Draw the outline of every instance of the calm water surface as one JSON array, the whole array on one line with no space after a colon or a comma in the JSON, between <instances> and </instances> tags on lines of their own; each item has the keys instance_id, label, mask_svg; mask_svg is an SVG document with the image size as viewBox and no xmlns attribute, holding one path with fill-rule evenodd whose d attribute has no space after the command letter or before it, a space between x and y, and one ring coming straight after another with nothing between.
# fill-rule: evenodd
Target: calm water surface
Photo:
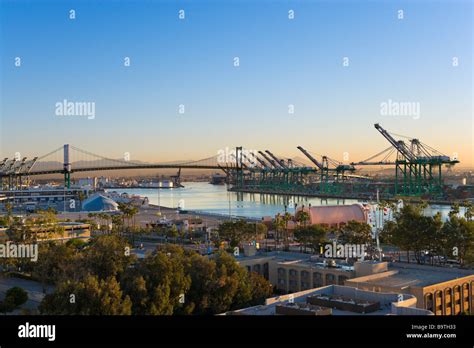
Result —
<instances>
[{"instance_id":1,"label":"calm water surface","mask_svg":"<svg viewBox=\"0 0 474 348\"><path fill-rule=\"evenodd\" d=\"M176 207L180 206L185 209L225 215L230 215L254 218L260 218L263 216L274 216L278 213L283 213L286 205L292 214L294 211L294 204L309 206L310 202L312 206L353 204L359 202L357 199L326 199L302 197L295 196L291 197L278 195L244 193L228 192L226 186L222 185L213 185L202 182L185 182L184 188L168 189L113 189L109 191L139 195L148 198L151 204L157 204L168 207ZM439 211L445 220L450 210L450 206L432 205L425 211L429 214L433 214Z\"/></svg>"}]
</instances>

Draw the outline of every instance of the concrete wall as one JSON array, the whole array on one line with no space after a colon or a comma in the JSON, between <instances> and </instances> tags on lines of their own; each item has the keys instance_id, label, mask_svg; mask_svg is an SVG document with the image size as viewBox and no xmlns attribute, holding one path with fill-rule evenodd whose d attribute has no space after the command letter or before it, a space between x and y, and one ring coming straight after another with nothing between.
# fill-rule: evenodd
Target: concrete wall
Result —
<instances>
[{"instance_id":1,"label":"concrete wall","mask_svg":"<svg viewBox=\"0 0 474 348\"><path fill-rule=\"evenodd\" d=\"M385 262L361 261L363 262L356 262L354 263L355 275L357 277L361 277L378 273L380 273L388 271L388 264L389 263Z\"/></svg>"},{"instance_id":2,"label":"concrete wall","mask_svg":"<svg viewBox=\"0 0 474 348\"><path fill-rule=\"evenodd\" d=\"M280 291L293 293L307 289L313 289L321 286L330 285L327 281L327 274L334 279L336 285L343 279L347 278L346 281L354 276L354 272L342 270L341 268L321 268L311 265L304 261L297 260L287 261L283 261L279 258L275 256L269 256L267 257L261 257L238 260L239 264L243 267L249 267L252 271L255 265L260 265L260 269L263 270L266 263L268 264L268 279L272 285L276 286ZM316 282L314 273L320 273L322 282L316 286ZM281 269L282 275L279 277L278 269ZM308 272L305 279L302 272ZM278 281L283 279L283 284ZM306 283L304 288L302 282ZM294 274L292 276L290 272Z\"/></svg>"}]
</instances>

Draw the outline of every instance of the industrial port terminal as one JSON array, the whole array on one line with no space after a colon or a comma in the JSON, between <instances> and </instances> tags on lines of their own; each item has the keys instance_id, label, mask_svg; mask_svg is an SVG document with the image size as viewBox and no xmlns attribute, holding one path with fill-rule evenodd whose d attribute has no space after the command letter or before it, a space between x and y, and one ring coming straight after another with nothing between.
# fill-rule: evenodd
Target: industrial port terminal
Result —
<instances>
[{"instance_id":1,"label":"industrial port terminal","mask_svg":"<svg viewBox=\"0 0 474 348\"><path fill-rule=\"evenodd\" d=\"M181 170L186 168L195 169L220 170L225 173L225 181L231 191L242 192L308 196L326 198L350 198L366 200L396 200L401 199L414 202L424 200L432 203L449 204L453 201L469 200L470 193L449 191L444 184L444 177L459 160L446 155L415 138L403 137L388 131L377 123L374 128L389 142L389 147L366 159L358 162L344 163L324 155L315 155L301 146L297 147L309 161L311 166L295 159L278 157L269 150L256 152L247 151L242 147L236 147L235 152L223 159L218 155L201 160L175 163L147 163L105 158L67 144L41 157L4 159L0 163L0 176L2 191L6 193L19 190L27 186L31 176L63 174L65 187L70 188L71 175L75 173L112 170L173 168L179 171L171 178L179 185ZM378 177L369 172L361 173L363 168L372 166L394 168L390 176Z\"/></svg>"}]
</instances>

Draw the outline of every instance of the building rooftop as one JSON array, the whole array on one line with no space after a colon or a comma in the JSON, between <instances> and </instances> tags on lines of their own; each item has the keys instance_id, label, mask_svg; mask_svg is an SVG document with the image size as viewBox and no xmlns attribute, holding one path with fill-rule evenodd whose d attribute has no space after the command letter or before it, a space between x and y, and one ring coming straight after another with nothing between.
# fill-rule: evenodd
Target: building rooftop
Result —
<instances>
[{"instance_id":1,"label":"building rooftop","mask_svg":"<svg viewBox=\"0 0 474 348\"><path fill-rule=\"evenodd\" d=\"M429 266L413 264L411 265L407 264L391 263L388 272L384 272L373 275L369 277L354 278L349 281L357 283L359 278L362 282L376 286L381 286L402 289L409 287L425 287L453 280L458 278L462 278L474 274L474 270L461 269L455 268Z\"/></svg>"},{"instance_id":2,"label":"building rooftop","mask_svg":"<svg viewBox=\"0 0 474 348\"><path fill-rule=\"evenodd\" d=\"M335 285L326 286L275 297L267 299L264 305L255 306L224 313L224 315L297 315L305 314L318 315L432 315L432 312L422 309L416 308L416 296L405 294L403 300L399 299L398 294L392 293L386 293L361 290L351 287ZM312 313L302 313L297 311L309 311Z\"/></svg>"},{"instance_id":3,"label":"building rooftop","mask_svg":"<svg viewBox=\"0 0 474 348\"><path fill-rule=\"evenodd\" d=\"M314 206L302 208L298 210L303 210L309 212L309 220L310 224L317 224L336 225L342 223L346 223L352 220L363 222L367 221L366 220L366 214L364 209L362 205L358 204L354 204L350 205L345 205L323 206Z\"/></svg>"},{"instance_id":4,"label":"building rooftop","mask_svg":"<svg viewBox=\"0 0 474 348\"><path fill-rule=\"evenodd\" d=\"M76 222L69 221L65 222L58 222L58 225L65 227L74 227L89 228L90 226L90 224L80 222Z\"/></svg>"},{"instance_id":5,"label":"building rooftop","mask_svg":"<svg viewBox=\"0 0 474 348\"><path fill-rule=\"evenodd\" d=\"M86 199L82 204L82 210L87 211L117 211L118 209L118 204L114 201L111 199L100 194L96 194Z\"/></svg>"},{"instance_id":6,"label":"building rooftop","mask_svg":"<svg viewBox=\"0 0 474 348\"><path fill-rule=\"evenodd\" d=\"M271 252L259 252L255 255L250 256L246 256L242 254L236 257L236 260L240 262L248 260L256 260L266 258L271 258L279 263L288 265L291 264L310 267L311 268L327 268L338 269L348 271L353 271L354 267L348 264L342 259L336 261L332 259L325 259L314 255L295 252L273 251Z\"/></svg>"}]
</instances>

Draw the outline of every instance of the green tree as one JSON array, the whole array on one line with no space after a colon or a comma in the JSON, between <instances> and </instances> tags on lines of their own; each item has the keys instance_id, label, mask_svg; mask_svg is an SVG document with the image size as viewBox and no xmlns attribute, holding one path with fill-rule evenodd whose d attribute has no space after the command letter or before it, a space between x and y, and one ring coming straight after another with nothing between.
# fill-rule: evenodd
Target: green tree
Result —
<instances>
[{"instance_id":1,"label":"green tree","mask_svg":"<svg viewBox=\"0 0 474 348\"><path fill-rule=\"evenodd\" d=\"M460 212L460 204L458 203L453 203L451 207L451 209L448 215L450 216L448 217L457 216Z\"/></svg>"},{"instance_id":2,"label":"green tree","mask_svg":"<svg viewBox=\"0 0 474 348\"><path fill-rule=\"evenodd\" d=\"M187 271L191 277L191 286L187 295L187 299L191 302L194 308L193 314L215 314L224 312L230 310L258 304L262 303L264 299L270 297L272 293L272 287L270 283L261 276L253 272L248 272L237 263L234 258L223 252L219 252L212 260L197 254L190 255L187 265Z\"/></svg>"},{"instance_id":3,"label":"green tree","mask_svg":"<svg viewBox=\"0 0 474 348\"><path fill-rule=\"evenodd\" d=\"M274 230L276 234L275 239L276 243L276 247L277 249L280 242L281 232L285 227L286 224L283 218L280 213L278 213L275 218L273 222L273 230Z\"/></svg>"},{"instance_id":4,"label":"green tree","mask_svg":"<svg viewBox=\"0 0 474 348\"><path fill-rule=\"evenodd\" d=\"M472 203L468 201L464 202L463 201L463 206L465 209L465 211L464 216L467 221L471 221L474 215L474 207Z\"/></svg>"},{"instance_id":5,"label":"green tree","mask_svg":"<svg viewBox=\"0 0 474 348\"><path fill-rule=\"evenodd\" d=\"M399 212L395 214L395 221L386 223L381 234L382 240L386 243L392 244L402 250L406 251L407 255L407 262L410 262L409 254L412 250L418 263L421 263L427 253L431 255L444 248L444 243L441 234L442 223L441 216L438 214L432 217L423 215L423 205L405 205ZM452 217L458 214L451 214Z\"/></svg>"},{"instance_id":6,"label":"green tree","mask_svg":"<svg viewBox=\"0 0 474 348\"><path fill-rule=\"evenodd\" d=\"M320 246L327 241L327 237L328 229L321 225L312 225L308 226L301 226L296 229L295 234L295 239L306 249L308 247L314 252L320 249Z\"/></svg>"},{"instance_id":7,"label":"green tree","mask_svg":"<svg viewBox=\"0 0 474 348\"><path fill-rule=\"evenodd\" d=\"M310 219L310 215L309 215L308 211L303 210L299 210L296 214L296 222L297 220L299 224L305 227Z\"/></svg>"},{"instance_id":8,"label":"green tree","mask_svg":"<svg viewBox=\"0 0 474 348\"><path fill-rule=\"evenodd\" d=\"M244 268L240 267L233 257L221 251L215 258L216 266L216 279L217 283L213 290L213 294L210 306L212 313L221 313L232 309L236 309L250 302L252 298L252 291L247 281L245 281L248 274Z\"/></svg>"},{"instance_id":9,"label":"green tree","mask_svg":"<svg viewBox=\"0 0 474 348\"><path fill-rule=\"evenodd\" d=\"M166 233L168 237L173 238L174 242L176 242L176 240L179 236L179 232L175 224L173 224L168 230L167 228L167 233Z\"/></svg>"},{"instance_id":10,"label":"green tree","mask_svg":"<svg viewBox=\"0 0 474 348\"><path fill-rule=\"evenodd\" d=\"M19 287L13 287L8 290L7 290L5 298L11 298L12 302L15 307L18 307L22 305L27 302L28 298L28 294L23 288Z\"/></svg>"},{"instance_id":11,"label":"green tree","mask_svg":"<svg viewBox=\"0 0 474 348\"><path fill-rule=\"evenodd\" d=\"M122 218L123 226L127 231L130 227L131 222L132 223L132 227L135 227L135 217L138 213L139 212L138 208L134 206L130 203L124 203L120 202L119 204L118 202L118 208L121 212L122 214ZM124 222L126 221L127 223Z\"/></svg>"},{"instance_id":12,"label":"green tree","mask_svg":"<svg viewBox=\"0 0 474 348\"><path fill-rule=\"evenodd\" d=\"M84 280L78 281L67 281L60 283L53 293L45 296L39 307L40 313L50 315L130 315L132 306L130 298L124 295L116 278L112 276L105 279L99 280L97 276L87 275Z\"/></svg>"},{"instance_id":13,"label":"green tree","mask_svg":"<svg viewBox=\"0 0 474 348\"><path fill-rule=\"evenodd\" d=\"M213 309L211 306L212 297L215 296L215 290L218 286L216 274L217 274L216 265L214 261L204 257L195 253L189 256L189 261L186 266L186 272L191 276L191 286L186 296L187 299L193 307L193 314L213 314Z\"/></svg>"},{"instance_id":14,"label":"green tree","mask_svg":"<svg viewBox=\"0 0 474 348\"><path fill-rule=\"evenodd\" d=\"M121 275L125 269L135 261L136 257L130 253L131 248L127 241L121 237L110 235L104 235L95 237L91 244L84 252L83 262L88 274L89 273L99 276L99 279L104 279L111 276Z\"/></svg>"},{"instance_id":15,"label":"green tree","mask_svg":"<svg viewBox=\"0 0 474 348\"><path fill-rule=\"evenodd\" d=\"M456 215L451 215L448 221L443 226L441 230L443 254L447 259L458 259L463 266L466 263L473 263L474 261L473 257L474 253L474 221L469 221L464 218L461 218Z\"/></svg>"},{"instance_id":16,"label":"green tree","mask_svg":"<svg viewBox=\"0 0 474 348\"><path fill-rule=\"evenodd\" d=\"M367 245L372 244L372 238L371 227L366 223L361 222L353 220L340 227L337 234L339 242L345 244L356 244Z\"/></svg>"},{"instance_id":17,"label":"green tree","mask_svg":"<svg viewBox=\"0 0 474 348\"><path fill-rule=\"evenodd\" d=\"M282 218L284 222L285 226L285 231L284 240L285 250L289 250L289 234L288 223L293 220L293 216L288 212L285 212L285 213Z\"/></svg>"},{"instance_id":18,"label":"green tree","mask_svg":"<svg viewBox=\"0 0 474 348\"><path fill-rule=\"evenodd\" d=\"M141 315L148 314L148 307L147 309L149 299L147 285L145 280L143 276L134 272L127 272L122 281L124 293L128 295L131 300L132 304L132 313L137 315Z\"/></svg>"},{"instance_id":19,"label":"green tree","mask_svg":"<svg viewBox=\"0 0 474 348\"><path fill-rule=\"evenodd\" d=\"M126 278L133 286L124 286L124 288L137 290L137 284L140 291L148 295L145 301L146 305L143 309L143 303L139 307L146 311L141 314L162 315L171 315L177 312L186 313L189 311L189 303L186 302L186 294L191 284L191 278L185 272L185 267L183 262L186 258L183 249L169 244L165 249L156 253L156 255L149 257L142 261L133 272L138 276L143 278L144 283L132 276ZM184 297L184 303L181 301ZM135 301L138 298L134 297Z\"/></svg>"},{"instance_id":20,"label":"green tree","mask_svg":"<svg viewBox=\"0 0 474 348\"><path fill-rule=\"evenodd\" d=\"M0 302L0 312L5 313L11 312L22 305L27 302L28 298L28 293L23 289L19 287L11 287L6 293L4 300Z\"/></svg>"},{"instance_id":21,"label":"green tree","mask_svg":"<svg viewBox=\"0 0 474 348\"><path fill-rule=\"evenodd\" d=\"M46 284L56 284L58 281L68 279L76 279L81 271L78 262L79 257L75 252L73 247L63 244L56 244L52 242L47 243L41 243L39 246L39 256L37 262L32 264L32 276L36 279L41 282L44 293L46 289Z\"/></svg>"},{"instance_id":22,"label":"green tree","mask_svg":"<svg viewBox=\"0 0 474 348\"><path fill-rule=\"evenodd\" d=\"M226 221L219 225L218 232L219 238L223 240L227 240L232 248L236 247L242 242L247 242L255 239L258 232L259 227L252 223L249 223L244 220L240 220L238 221ZM259 231L263 231L261 227Z\"/></svg>"},{"instance_id":23,"label":"green tree","mask_svg":"<svg viewBox=\"0 0 474 348\"><path fill-rule=\"evenodd\" d=\"M273 287L271 283L262 276L254 272L250 272L249 277L250 286L251 290L251 299L247 305L251 306L263 304L267 298L271 297L273 291Z\"/></svg>"}]
</instances>

